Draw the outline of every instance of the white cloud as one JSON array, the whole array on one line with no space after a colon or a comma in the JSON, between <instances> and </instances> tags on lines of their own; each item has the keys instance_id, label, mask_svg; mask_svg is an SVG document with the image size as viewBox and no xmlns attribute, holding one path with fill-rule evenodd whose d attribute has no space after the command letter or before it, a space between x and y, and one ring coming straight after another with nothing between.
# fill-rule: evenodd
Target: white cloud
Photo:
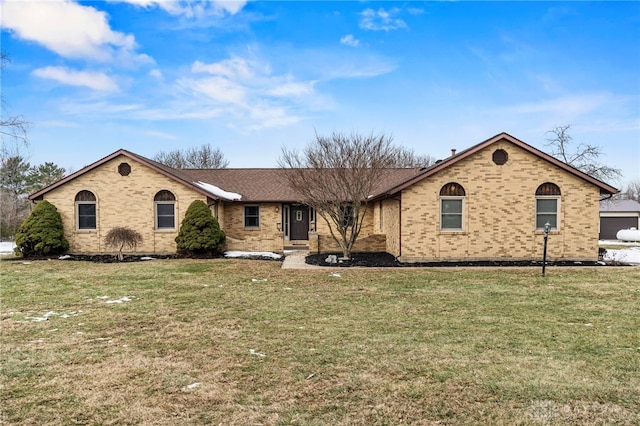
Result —
<instances>
[{"instance_id":1,"label":"white cloud","mask_svg":"<svg viewBox=\"0 0 640 426\"><path fill-rule=\"evenodd\" d=\"M198 79L183 79L179 81L180 85L197 93L202 94L214 101L240 105L246 103L246 96L247 92L245 87L229 79L223 77L216 76Z\"/></svg>"},{"instance_id":2,"label":"white cloud","mask_svg":"<svg viewBox=\"0 0 640 426\"><path fill-rule=\"evenodd\" d=\"M388 11L382 8L375 10L369 8L361 12L360 28L375 31L387 31L401 29L407 27L407 24L401 19L393 17L398 14L400 10L398 8L394 8Z\"/></svg>"},{"instance_id":3,"label":"white cloud","mask_svg":"<svg viewBox=\"0 0 640 426\"><path fill-rule=\"evenodd\" d=\"M606 93L590 93L588 94L579 94L568 96L559 97L538 102L516 105L509 108L512 112L520 114L542 113L559 116L570 117L574 117L592 112L612 101L611 95Z\"/></svg>"},{"instance_id":4,"label":"white cloud","mask_svg":"<svg viewBox=\"0 0 640 426\"><path fill-rule=\"evenodd\" d=\"M278 85L266 91L268 94L273 96L280 97L295 97L313 94L315 82L312 81L308 82L289 82Z\"/></svg>"},{"instance_id":5,"label":"white cloud","mask_svg":"<svg viewBox=\"0 0 640 426\"><path fill-rule=\"evenodd\" d=\"M193 73L207 73L228 78L251 79L254 75L254 68L257 68L256 62L237 57L233 57L216 63L209 64L205 64L199 61L194 62L191 69ZM268 67L263 70L268 72Z\"/></svg>"},{"instance_id":6,"label":"white cloud","mask_svg":"<svg viewBox=\"0 0 640 426\"><path fill-rule=\"evenodd\" d=\"M189 18L199 18L212 15L222 15L226 14L235 15L246 5L247 1L243 0L108 0L114 2L123 2L135 5L141 7L158 7L164 10L171 15L182 16Z\"/></svg>"},{"instance_id":7,"label":"white cloud","mask_svg":"<svg viewBox=\"0 0 640 426\"><path fill-rule=\"evenodd\" d=\"M72 70L65 67L50 66L36 69L31 73L40 78L53 80L66 85L83 87L87 87L97 91L108 92L118 91L118 85L114 80L105 74L97 72L81 71Z\"/></svg>"},{"instance_id":8,"label":"white cloud","mask_svg":"<svg viewBox=\"0 0 640 426\"><path fill-rule=\"evenodd\" d=\"M162 73L159 69L152 69L149 73L148 72L149 76L157 80L161 80L160 81L164 79L164 77Z\"/></svg>"},{"instance_id":9,"label":"white cloud","mask_svg":"<svg viewBox=\"0 0 640 426\"><path fill-rule=\"evenodd\" d=\"M356 47L359 46L360 41L353 36L352 34L348 34L340 39L341 43L352 47Z\"/></svg>"},{"instance_id":10,"label":"white cloud","mask_svg":"<svg viewBox=\"0 0 640 426\"><path fill-rule=\"evenodd\" d=\"M137 47L134 36L115 31L110 28L107 14L92 7L78 4L68 0L44 1L27 1L7 0L2 5L2 27L8 30L16 37L35 42L64 57L78 59L89 59L102 62L117 60L130 64L148 63L153 61L147 55L134 53Z\"/></svg>"}]
</instances>

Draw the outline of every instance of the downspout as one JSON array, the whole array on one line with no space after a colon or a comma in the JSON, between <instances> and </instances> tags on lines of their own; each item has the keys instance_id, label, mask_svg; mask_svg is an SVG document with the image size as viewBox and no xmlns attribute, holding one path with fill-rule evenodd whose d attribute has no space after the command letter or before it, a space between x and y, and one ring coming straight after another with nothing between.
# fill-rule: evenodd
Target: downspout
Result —
<instances>
[{"instance_id":1,"label":"downspout","mask_svg":"<svg viewBox=\"0 0 640 426\"><path fill-rule=\"evenodd\" d=\"M399 213L398 234L399 232L398 239L398 249L399 253L398 258L402 256L402 204L401 197L402 199L402 194L401 192L398 200L399 204Z\"/></svg>"}]
</instances>

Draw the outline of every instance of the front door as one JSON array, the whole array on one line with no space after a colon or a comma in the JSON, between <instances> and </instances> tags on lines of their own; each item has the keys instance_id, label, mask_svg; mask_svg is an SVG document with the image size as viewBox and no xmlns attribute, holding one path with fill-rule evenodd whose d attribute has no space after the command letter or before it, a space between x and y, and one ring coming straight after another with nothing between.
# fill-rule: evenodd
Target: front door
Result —
<instances>
[{"instance_id":1,"label":"front door","mask_svg":"<svg viewBox=\"0 0 640 426\"><path fill-rule=\"evenodd\" d=\"M309 224L309 208L304 205L292 205L290 211L290 240L308 240Z\"/></svg>"}]
</instances>

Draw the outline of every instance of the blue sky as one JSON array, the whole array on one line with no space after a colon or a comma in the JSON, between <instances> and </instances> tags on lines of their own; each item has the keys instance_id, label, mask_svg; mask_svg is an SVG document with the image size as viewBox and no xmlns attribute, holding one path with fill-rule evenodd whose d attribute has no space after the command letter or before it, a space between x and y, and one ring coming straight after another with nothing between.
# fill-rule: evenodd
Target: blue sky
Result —
<instances>
[{"instance_id":1,"label":"blue sky","mask_svg":"<svg viewBox=\"0 0 640 426\"><path fill-rule=\"evenodd\" d=\"M275 167L282 148L304 147L318 133L342 132L387 133L400 145L440 159L449 155L451 148L464 149L504 131L546 152L547 130L570 123L574 144L587 143L602 146L604 163L622 169L623 179L610 183L617 187L640 177L640 2L424 2L198 1L131 0L79 2L68 0L1 0L2 48L13 61L3 72L2 93L9 106L2 114L22 114L32 125L29 132L30 144L27 154L32 165L51 161L74 172L122 147L150 158L160 151L210 144L221 149L232 167Z\"/></svg>"}]
</instances>

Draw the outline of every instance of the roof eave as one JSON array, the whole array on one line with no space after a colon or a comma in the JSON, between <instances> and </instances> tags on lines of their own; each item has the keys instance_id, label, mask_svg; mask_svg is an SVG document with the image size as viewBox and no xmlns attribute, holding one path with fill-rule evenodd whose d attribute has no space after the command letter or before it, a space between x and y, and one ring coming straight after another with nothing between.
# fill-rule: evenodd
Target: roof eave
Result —
<instances>
[{"instance_id":1,"label":"roof eave","mask_svg":"<svg viewBox=\"0 0 640 426\"><path fill-rule=\"evenodd\" d=\"M619 190L555 158L512 136L505 132L503 132L495 136L445 159L428 168L422 173L415 176L377 196L376 199L391 196L424 179L450 166L503 139L505 139L519 147L537 156L598 187L601 195L608 194L617 194Z\"/></svg>"},{"instance_id":2,"label":"roof eave","mask_svg":"<svg viewBox=\"0 0 640 426\"><path fill-rule=\"evenodd\" d=\"M33 201L37 199L41 199L45 194L83 175L88 172L122 155L134 161L142 163L153 170L181 183L193 189L199 193L215 200L220 198L199 187L189 180L181 177L169 170L173 170L168 167L161 167L154 162L142 156L133 153L124 149L120 149L93 163L66 177L28 196L29 200Z\"/></svg>"}]
</instances>

